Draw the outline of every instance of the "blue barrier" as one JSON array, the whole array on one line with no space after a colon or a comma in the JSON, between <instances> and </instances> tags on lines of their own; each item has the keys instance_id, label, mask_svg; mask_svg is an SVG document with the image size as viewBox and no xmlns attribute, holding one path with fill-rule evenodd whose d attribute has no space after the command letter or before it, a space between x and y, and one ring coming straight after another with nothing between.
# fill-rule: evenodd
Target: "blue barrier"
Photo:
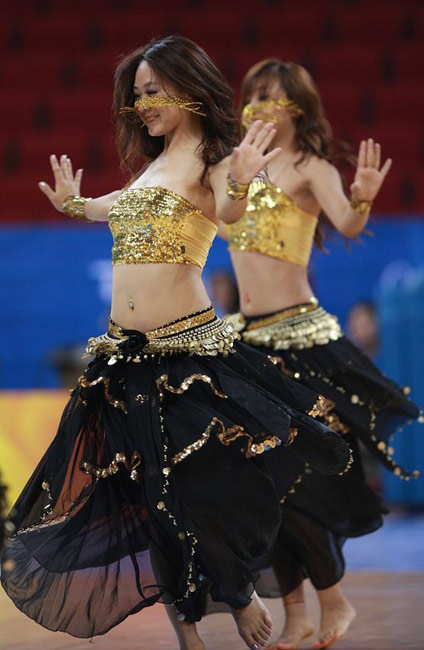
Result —
<instances>
[{"instance_id":1,"label":"blue barrier","mask_svg":"<svg viewBox=\"0 0 424 650\"><path fill-rule=\"evenodd\" d=\"M100 225L89 226L71 223L62 225L3 227L0 232L0 314L2 329L0 340L0 388L43 388L57 386L57 377L48 358L53 349L70 345L83 345L88 337L105 331L109 311L111 281L110 250L112 242L107 226ZM312 282L323 306L339 316L343 326L349 306L359 300L374 298L377 302L381 319L382 339L381 361L383 370L396 381L412 386L414 399L424 405L424 388L421 366L424 356L422 336L424 321L424 290L417 280L417 270L423 263L424 221L400 219L396 221L379 221L373 228L375 237L362 237L362 242L351 244L349 252L341 240L330 241L327 246L330 254L314 253L311 269ZM390 500L415 504L424 504L424 481L407 484L389 476L386 480L386 490ZM417 458L424 458L423 435L415 426L411 432L398 437L397 449L401 461L408 467L417 466ZM218 239L212 249L205 271L206 283L215 270L232 269L225 243Z\"/></svg>"},{"instance_id":2,"label":"blue barrier","mask_svg":"<svg viewBox=\"0 0 424 650\"><path fill-rule=\"evenodd\" d=\"M396 378L402 383L413 387L413 398L420 406L424 406L424 375L423 371L424 355L423 343L424 323L424 266L416 268L402 269L393 265L381 279L376 292L376 299L381 323L382 355L382 365L387 375ZM400 481L392 475L386 474L384 478L386 498L392 503L407 504L411 506L420 506L424 504L424 424L415 423L405 427L403 432L395 436L393 442L397 461L407 468L418 468L423 476L419 481Z\"/></svg>"}]
</instances>

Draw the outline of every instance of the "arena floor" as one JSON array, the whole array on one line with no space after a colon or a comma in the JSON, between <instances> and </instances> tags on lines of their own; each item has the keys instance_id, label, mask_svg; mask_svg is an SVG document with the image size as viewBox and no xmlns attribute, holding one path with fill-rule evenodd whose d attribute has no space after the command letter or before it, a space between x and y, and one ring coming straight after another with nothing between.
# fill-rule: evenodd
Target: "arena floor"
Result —
<instances>
[{"instance_id":1,"label":"arena floor","mask_svg":"<svg viewBox=\"0 0 424 650\"><path fill-rule=\"evenodd\" d=\"M424 555L422 551L424 536L424 517L409 517L395 516L388 519L386 526L372 535L358 540L350 540L345 547L349 572L344 580L345 592L359 613L346 637L340 640L334 647L343 650L424 650ZM92 641L99 650L178 650L163 607L156 606L130 618L103 637L97 637ZM60 633L52 633L37 625L17 610L4 592L0 590L0 650L81 650L87 647L88 640L76 639ZM208 650L243 650L244 646L237 634L232 618L224 614L213 614L202 621L199 628ZM265 601L272 612L275 631L273 637L277 637L283 621L282 606L278 600ZM309 584L307 598L311 616L317 628L319 621L317 601ZM303 648L311 648L315 636L303 643Z\"/></svg>"}]
</instances>

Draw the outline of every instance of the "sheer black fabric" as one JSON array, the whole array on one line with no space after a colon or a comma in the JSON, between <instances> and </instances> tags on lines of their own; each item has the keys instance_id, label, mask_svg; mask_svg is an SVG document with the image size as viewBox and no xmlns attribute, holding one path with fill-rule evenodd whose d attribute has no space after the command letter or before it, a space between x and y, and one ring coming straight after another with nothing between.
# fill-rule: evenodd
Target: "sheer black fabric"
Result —
<instances>
[{"instance_id":1,"label":"sheer black fabric","mask_svg":"<svg viewBox=\"0 0 424 650\"><path fill-rule=\"evenodd\" d=\"M47 628L85 638L104 633L130 615L157 602L174 603L187 622L199 621L203 607L200 596L202 579L212 582L212 597L236 608L248 605L257 575L256 559L270 553L281 522L280 500L307 463L327 475L344 471L349 461L349 447L340 436L306 414L314 405L318 395L286 377L262 354L238 342L228 356L149 355L138 363L112 359L104 353L92 360L64 411L57 434L14 507L12 520L18 530L3 552L2 584L19 609ZM128 336L125 353L143 350L146 338L142 333L123 330Z\"/></svg>"},{"instance_id":2,"label":"sheer black fabric","mask_svg":"<svg viewBox=\"0 0 424 650\"><path fill-rule=\"evenodd\" d=\"M378 529L383 523L383 514L387 513L380 497L367 483L358 443L359 439L383 465L400 477L409 479L412 475L397 464L390 453L389 440L397 427L419 416L419 409L408 396L406 391L382 374L369 358L346 338L342 337L335 341L302 349L273 350L264 346L255 348L274 357L283 376L296 377L296 381L323 395L334 402L334 408L327 419L336 430L342 431L353 452L354 461L351 470L342 476L321 476L310 466L293 486L282 505L282 522L276 544L256 586L258 593L264 597L286 596L308 576L317 589L328 588L339 582L344 573L343 545L346 539L368 534Z\"/></svg>"}]
</instances>

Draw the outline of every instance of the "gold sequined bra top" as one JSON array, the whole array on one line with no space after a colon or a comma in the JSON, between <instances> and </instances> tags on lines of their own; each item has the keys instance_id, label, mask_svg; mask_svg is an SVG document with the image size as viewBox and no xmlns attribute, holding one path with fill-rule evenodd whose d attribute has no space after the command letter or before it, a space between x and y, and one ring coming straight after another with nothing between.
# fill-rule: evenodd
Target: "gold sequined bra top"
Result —
<instances>
[{"instance_id":1,"label":"gold sequined bra top","mask_svg":"<svg viewBox=\"0 0 424 650\"><path fill-rule=\"evenodd\" d=\"M112 264L143 264L148 263L193 264L203 268L207 258L209 250L217 231L217 226L185 198L168 189L160 187L145 187L126 189L113 205L109 213L109 225L114 241L112 252Z\"/></svg>"},{"instance_id":2,"label":"gold sequined bra top","mask_svg":"<svg viewBox=\"0 0 424 650\"><path fill-rule=\"evenodd\" d=\"M278 187L262 180L256 180L250 184L246 214L237 222L228 226L229 246L229 251L255 251L274 258L291 262L303 266L307 266L309 261L315 232L318 221L317 217L302 210Z\"/></svg>"}]
</instances>

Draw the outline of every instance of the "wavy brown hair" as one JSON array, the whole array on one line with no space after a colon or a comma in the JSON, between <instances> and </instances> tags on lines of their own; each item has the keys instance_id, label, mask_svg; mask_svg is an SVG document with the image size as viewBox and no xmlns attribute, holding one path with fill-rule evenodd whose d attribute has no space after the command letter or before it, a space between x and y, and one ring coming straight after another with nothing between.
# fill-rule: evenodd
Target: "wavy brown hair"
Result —
<instances>
[{"instance_id":1,"label":"wavy brown hair","mask_svg":"<svg viewBox=\"0 0 424 650\"><path fill-rule=\"evenodd\" d=\"M266 93L268 88L273 82L277 81L286 93L288 98L296 103L302 110L302 114L294 116L296 130L295 137L300 153L299 157L295 164L296 167L309 156L314 155L337 166L343 163L354 164L356 160L348 143L334 138L331 126L326 118L319 90L308 71L301 65L289 62L284 62L276 58L271 58L259 62L250 68L242 83L241 110L249 103L255 91L260 88ZM323 248L323 236L322 229L318 227L316 231L315 243L318 247ZM320 219L331 229L335 229L323 212Z\"/></svg>"},{"instance_id":2,"label":"wavy brown hair","mask_svg":"<svg viewBox=\"0 0 424 650\"><path fill-rule=\"evenodd\" d=\"M153 137L148 134L147 129L140 128L140 118L134 119L134 114L121 115L119 110L125 106L132 106L136 98L133 87L136 70L142 61L146 61L161 82L171 82L181 94L201 103L201 109L207 117L198 116L204 134L198 151L204 167L199 181L207 188L206 178L209 167L219 162L232 152L233 148L238 145L240 132L239 121L235 113L233 91L223 76L202 48L189 39L178 35L163 38L151 40L148 44L133 51L124 57L116 68L113 107L113 112L116 131L116 144L122 168L134 178L142 166L158 157L164 148L165 137Z\"/></svg>"}]
</instances>

